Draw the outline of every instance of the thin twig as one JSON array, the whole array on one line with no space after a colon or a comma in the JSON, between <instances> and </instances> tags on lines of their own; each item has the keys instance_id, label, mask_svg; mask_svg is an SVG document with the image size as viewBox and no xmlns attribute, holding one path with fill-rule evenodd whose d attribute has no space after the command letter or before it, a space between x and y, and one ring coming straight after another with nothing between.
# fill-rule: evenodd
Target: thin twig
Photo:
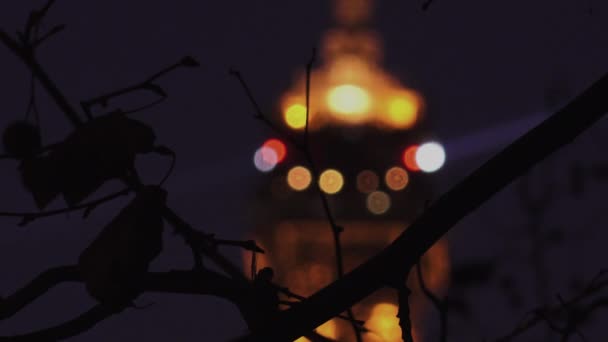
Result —
<instances>
[{"instance_id":1,"label":"thin twig","mask_svg":"<svg viewBox=\"0 0 608 342\"><path fill-rule=\"evenodd\" d=\"M197 268L202 268L202 262L200 259L200 252L205 254L226 272L236 279L247 281L247 279L238 268L229 260L220 254L207 242L201 242L206 234L198 232L177 215L174 211L167 207L164 209L164 217L169 223L173 225L176 231L183 236L187 243L191 248ZM10 49L29 68L72 124L77 127L83 124L78 113L69 103L65 96L48 76L44 70L31 54L22 47L2 30L0 30L0 41ZM185 56L177 65L188 67L197 67L199 64L193 57ZM147 80L154 80L169 71L175 68L175 66L171 66L157 73ZM135 176L132 180L126 180L127 185L137 190L140 184ZM193 242L198 239L198 243Z\"/></svg>"},{"instance_id":2,"label":"thin twig","mask_svg":"<svg viewBox=\"0 0 608 342\"><path fill-rule=\"evenodd\" d=\"M18 225L22 226L35 220L42 218L85 209L89 213L93 209L104 203L109 202L121 196L126 195L133 190L127 188L122 190L95 200L74 206L70 207L42 212L0 212L0 217L21 217L23 221Z\"/></svg>"},{"instance_id":3,"label":"thin twig","mask_svg":"<svg viewBox=\"0 0 608 342\"><path fill-rule=\"evenodd\" d=\"M33 54L27 49L22 48L19 43L10 37L7 33L0 29L0 41L10 50L29 68L56 103L73 125L79 126L83 123L79 115L71 105L63 94L57 87L47 74L42 67L36 60Z\"/></svg>"},{"instance_id":4,"label":"thin twig","mask_svg":"<svg viewBox=\"0 0 608 342\"><path fill-rule=\"evenodd\" d=\"M144 106L126 111L130 113L138 111L159 103L168 96L161 87L154 83L155 80L168 73L180 67L194 67L199 65L198 62L191 57L188 56L181 59L180 61L162 69L143 81L127 87L101 95L91 99L87 100L81 102L81 105L86 114L90 117L92 116L91 107L98 105L106 107L109 100L139 90L147 90L159 95L161 99Z\"/></svg>"},{"instance_id":5,"label":"thin twig","mask_svg":"<svg viewBox=\"0 0 608 342\"><path fill-rule=\"evenodd\" d=\"M320 173L312 155L309 142L309 129L310 121L309 117L310 111L310 88L312 68L316 60L316 49L313 49L311 56L306 65L306 101L306 117L304 131L304 142L300 143L295 137L277 126L264 113L255 98L250 88L239 71L232 69L228 72L237 79L245 92L256 113L254 117L260 120L291 144L304 155L311 170L312 179L318 179ZM316 188L322 204L325 215L331 227L333 240L336 263L336 272L338 280L344 274L342 249L340 235L344 229L338 225L333 215L326 195L317 184ZM362 342L362 337L360 333L360 329L354 323L352 325L357 341ZM346 311L351 323L357 321L350 307Z\"/></svg>"},{"instance_id":6,"label":"thin twig","mask_svg":"<svg viewBox=\"0 0 608 342\"><path fill-rule=\"evenodd\" d=\"M478 208L495 194L549 155L568 144L603 117L608 110L608 73L599 79L562 109L516 140L435 201L428 210L421 214L393 243L378 254L352 270L341 279L323 288L301 304L279 314L273 327L257 331L249 337L248 341L285 341L295 339L386 285L385 278L392 273L413 267L419 258L460 220Z\"/></svg>"},{"instance_id":7,"label":"thin twig","mask_svg":"<svg viewBox=\"0 0 608 342\"><path fill-rule=\"evenodd\" d=\"M439 333L440 335L439 342L447 342L448 328L447 303L445 299L441 300L428 288L425 282L424 277L422 273L422 268L419 260L416 265L417 276L421 289L423 293L431 302L435 307L439 314L440 318L440 329Z\"/></svg>"},{"instance_id":8,"label":"thin twig","mask_svg":"<svg viewBox=\"0 0 608 342\"><path fill-rule=\"evenodd\" d=\"M229 74L237 79L254 109L255 110L254 117L255 118L261 121L272 130L280 136L299 150L304 152L305 147L302 143L298 141L296 137L289 132L283 130L277 126L274 122L270 120L268 116L264 114L253 95L252 91L244 79L241 72L235 69L230 69Z\"/></svg>"},{"instance_id":9,"label":"thin twig","mask_svg":"<svg viewBox=\"0 0 608 342\"><path fill-rule=\"evenodd\" d=\"M550 318L555 317L562 313L566 307L571 307L580 306L582 302L591 298L604 289L608 288L608 280L603 281L599 281L599 277L603 275L601 271L585 288L582 292L567 301L561 300L559 305L550 307L538 308L529 312L523 320L514 328L510 332L495 340L497 342L507 342L512 341L517 337L542 322L546 322L554 331L563 332L566 331L554 325ZM578 309L578 320L577 324L597 309L604 307L608 304L608 298L600 297L589 304ZM569 329L571 333L576 331L571 329L577 325Z\"/></svg>"},{"instance_id":10,"label":"thin twig","mask_svg":"<svg viewBox=\"0 0 608 342\"><path fill-rule=\"evenodd\" d=\"M435 0L426 0L422 5L422 9L423 11L427 11L433 2Z\"/></svg>"}]
</instances>

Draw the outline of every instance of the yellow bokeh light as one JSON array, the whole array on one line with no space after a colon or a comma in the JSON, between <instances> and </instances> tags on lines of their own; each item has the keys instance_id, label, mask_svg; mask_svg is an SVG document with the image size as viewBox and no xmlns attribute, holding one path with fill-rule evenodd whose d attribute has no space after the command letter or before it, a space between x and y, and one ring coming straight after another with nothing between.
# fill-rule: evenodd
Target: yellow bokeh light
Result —
<instances>
[{"instance_id":1,"label":"yellow bokeh light","mask_svg":"<svg viewBox=\"0 0 608 342\"><path fill-rule=\"evenodd\" d=\"M392 167L386 172L385 177L385 181L387 185L391 190L398 191L404 189L407 185L409 181L409 177L407 172L403 168L397 167Z\"/></svg>"},{"instance_id":2,"label":"yellow bokeh light","mask_svg":"<svg viewBox=\"0 0 608 342\"><path fill-rule=\"evenodd\" d=\"M371 317L366 322L366 327L372 332L382 338L382 341L389 342L393 342L402 341L401 330L399 324L399 320L396 316L398 312L398 308L396 305L388 303L379 303L374 306L371 312Z\"/></svg>"},{"instance_id":3,"label":"yellow bokeh light","mask_svg":"<svg viewBox=\"0 0 608 342\"><path fill-rule=\"evenodd\" d=\"M370 104L370 97L367 91L360 87L348 84L338 86L330 90L327 96L327 103L331 111L339 114L352 115L359 115L364 114L369 110Z\"/></svg>"},{"instance_id":4,"label":"yellow bokeh light","mask_svg":"<svg viewBox=\"0 0 608 342\"><path fill-rule=\"evenodd\" d=\"M380 191L374 191L368 195L366 202L367 207L370 212L374 214L379 215L383 214L387 212L391 205L391 201L389 195L384 192Z\"/></svg>"},{"instance_id":5,"label":"yellow bokeh light","mask_svg":"<svg viewBox=\"0 0 608 342\"><path fill-rule=\"evenodd\" d=\"M342 175L339 171L333 169L329 169L320 174L319 181L319 186L324 193L331 194L335 194L339 192L342 188L344 184L344 179Z\"/></svg>"},{"instance_id":6,"label":"yellow bokeh light","mask_svg":"<svg viewBox=\"0 0 608 342\"><path fill-rule=\"evenodd\" d=\"M296 166L289 170L287 177L287 181L289 186L294 190L298 191L302 191L308 188L312 180L312 176L310 171L306 168L301 166Z\"/></svg>"},{"instance_id":7,"label":"yellow bokeh light","mask_svg":"<svg viewBox=\"0 0 608 342\"><path fill-rule=\"evenodd\" d=\"M416 122L418 109L418 104L414 98L403 97L399 97L394 99L390 101L388 110L390 117L392 123L397 126L402 127L410 127Z\"/></svg>"},{"instance_id":8,"label":"yellow bokeh light","mask_svg":"<svg viewBox=\"0 0 608 342\"><path fill-rule=\"evenodd\" d=\"M294 129L303 129L306 125L306 106L299 104L293 104L287 108L284 114L284 119L288 126Z\"/></svg>"}]
</instances>

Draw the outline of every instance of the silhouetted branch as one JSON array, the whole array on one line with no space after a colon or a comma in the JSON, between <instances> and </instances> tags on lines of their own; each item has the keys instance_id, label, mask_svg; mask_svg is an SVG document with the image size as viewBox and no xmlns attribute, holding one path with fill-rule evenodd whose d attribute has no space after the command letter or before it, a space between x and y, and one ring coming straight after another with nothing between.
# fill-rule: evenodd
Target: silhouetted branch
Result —
<instances>
[{"instance_id":1,"label":"silhouetted branch","mask_svg":"<svg viewBox=\"0 0 608 342\"><path fill-rule=\"evenodd\" d=\"M80 281L80 276L77 265L52 268L42 273L35 278L28 284L11 295L7 297L0 299L0 321L10 317L20 310L45 293L51 288L62 282Z\"/></svg>"},{"instance_id":2,"label":"silhouetted branch","mask_svg":"<svg viewBox=\"0 0 608 342\"><path fill-rule=\"evenodd\" d=\"M364 327L365 321L361 320L354 319L350 317L341 314L335 317L349 322L357 325L358 330L361 332L368 332L369 330ZM280 292L284 294L289 298L294 298L300 301L306 300L306 297L296 294L292 292L287 288L281 287L275 284L274 283L275 288ZM296 304L300 302L284 302L281 304L291 306Z\"/></svg>"},{"instance_id":3,"label":"silhouetted branch","mask_svg":"<svg viewBox=\"0 0 608 342\"><path fill-rule=\"evenodd\" d=\"M309 145L309 131L310 119L309 121L311 72L316 59L316 49L313 49L311 56L306 65L306 83L305 94L306 114L304 132L304 144L300 143L294 136L276 126L262 111L251 90L239 71L234 70L230 70L230 74L237 78L254 108L256 112L255 118L260 120L267 125L278 134L282 136L304 155L310 167L311 171L312 179L318 179L320 174L311 152ZM336 271L338 279L342 277L344 273L343 263L343 256L340 236L344 228L338 225L331 211L327 197L317 183L316 188L320 198L325 215L331 227L334 244ZM362 338L359 328L353 323L353 328L357 342L362 342ZM351 309L349 307L346 311L350 322L357 322Z\"/></svg>"},{"instance_id":4,"label":"silhouetted branch","mask_svg":"<svg viewBox=\"0 0 608 342\"><path fill-rule=\"evenodd\" d=\"M517 325L512 331L497 339L496 342L507 342L512 341L517 337L540 323L544 322L554 331L566 338L575 333L583 336L578 330L578 326L589 318L594 311L601 308L608 307L608 297L603 296L597 297L599 292L608 288L608 280L600 281L600 277L604 275L606 271L601 271L585 288L582 292L567 301L563 299L558 295L559 304L554 306L537 308L528 313L522 322ZM559 327L557 322L561 320L565 321L565 326ZM585 304L584 301L592 300Z\"/></svg>"},{"instance_id":5,"label":"silhouetted branch","mask_svg":"<svg viewBox=\"0 0 608 342\"><path fill-rule=\"evenodd\" d=\"M234 278L247 282L247 279L242 273L239 268L230 261L215 250L206 237L206 234L198 232L176 214L169 208L165 208L164 213L164 217L168 222L174 226L176 232L184 237L188 246L192 249L197 268L202 268L202 262L200 259L200 253L205 254L226 272ZM19 43L8 36L4 31L0 30L0 41L10 49L32 72L73 125L77 127L83 124L79 115L69 103L64 95L55 84L48 76L44 70L36 60L30 50L20 46ZM191 57L184 57L181 61L172 66L168 67L155 74L143 82L149 88L155 86L150 82L179 66L192 67L198 66L198 62ZM134 179L126 180L127 185L135 189L140 188L135 176ZM119 91L100 97L116 96ZM90 101L94 103L100 99L99 97ZM122 92L128 91L123 88Z\"/></svg>"},{"instance_id":6,"label":"silhouetted branch","mask_svg":"<svg viewBox=\"0 0 608 342\"><path fill-rule=\"evenodd\" d=\"M298 141L296 137L289 132L283 130L277 126L274 122L270 120L268 116L264 114L252 93L251 89L246 82L243 77L240 71L234 69L230 69L229 74L237 79L242 88L246 94L247 97L254 108L255 112L253 117L261 121L279 135L286 141L287 141L299 150L302 151L305 149L304 145Z\"/></svg>"},{"instance_id":7,"label":"silhouetted branch","mask_svg":"<svg viewBox=\"0 0 608 342\"><path fill-rule=\"evenodd\" d=\"M427 11L433 2L435 0L425 0L425 1L422 5L422 9L423 11Z\"/></svg>"},{"instance_id":8,"label":"silhouetted branch","mask_svg":"<svg viewBox=\"0 0 608 342\"><path fill-rule=\"evenodd\" d=\"M275 329L265 329L250 336L250 341L291 340L295 339L382 287L386 286L386 277L395 271L408 270L416 263L418 259L454 225L523 173L553 152L566 145L601 118L608 109L608 75L604 75L565 107L514 142L480 167L436 201L415 221L386 249L348 273L341 279L320 290L299 305L281 313L274 324Z\"/></svg>"},{"instance_id":9,"label":"silhouetted branch","mask_svg":"<svg viewBox=\"0 0 608 342\"><path fill-rule=\"evenodd\" d=\"M83 216L87 217L91 211L100 205L113 200L117 198L128 194L132 190L128 188L103 197L98 199L75 206L41 212L0 212L0 217L21 217L22 219L18 226L23 226L37 219L80 210L85 209Z\"/></svg>"},{"instance_id":10,"label":"silhouetted branch","mask_svg":"<svg viewBox=\"0 0 608 342\"><path fill-rule=\"evenodd\" d=\"M37 341L41 342L63 340L77 335L90 329L98 323L118 312L102 305L97 305L74 319L50 328L44 329L30 333L6 337L0 337L0 341L14 342L17 341L29 341L27 342Z\"/></svg>"},{"instance_id":11,"label":"silhouetted branch","mask_svg":"<svg viewBox=\"0 0 608 342\"><path fill-rule=\"evenodd\" d=\"M47 40L54 35L58 34L64 30L66 26L64 25L58 25L54 27L51 30L45 34L32 43L33 47L35 48L39 46L45 41Z\"/></svg>"},{"instance_id":12,"label":"silhouetted branch","mask_svg":"<svg viewBox=\"0 0 608 342\"><path fill-rule=\"evenodd\" d=\"M448 328L447 303L445 299L441 300L427 287L422 272L422 268L419 260L416 264L416 271L419 284L423 293L431 302L435 307L439 314L440 321L439 340L441 342L447 342Z\"/></svg>"},{"instance_id":13,"label":"silhouetted branch","mask_svg":"<svg viewBox=\"0 0 608 342\"><path fill-rule=\"evenodd\" d=\"M142 292L155 292L210 295L227 299L240 308L249 304L248 298L253 295L251 287L210 270L195 271L185 271L151 272L147 273L143 282ZM29 283L11 295L0 300L0 319L6 319L12 316L57 285L66 282L83 282L77 265L56 267L43 272Z\"/></svg>"},{"instance_id":14,"label":"silhouetted branch","mask_svg":"<svg viewBox=\"0 0 608 342\"><path fill-rule=\"evenodd\" d=\"M0 41L10 50L31 70L33 74L39 81L73 125L78 126L82 124L82 120L80 119L79 115L69 103L61 91L60 91L41 66L36 60L32 52L28 49L19 45L20 44L2 30L0 30Z\"/></svg>"},{"instance_id":15,"label":"silhouetted branch","mask_svg":"<svg viewBox=\"0 0 608 342\"><path fill-rule=\"evenodd\" d=\"M148 78L141 82L88 100L82 101L81 105L86 114L90 117L92 116L91 107L98 105L105 108L111 99L117 97L140 90L146 90L157 94L161 99L149 105L144 106L137 109L133 109L125 112L132 113L149 107L158 103L168 96L167 95L163 88L154 83L155 80L168 73L180 67L196 67L200 65L195 59L189 56L185 56L180 61L162 69Z\"/></svg>"},{"instance_id":16,"label":"silhouetted branch","mask_svg":"<svg viewBox=\"0 0 608 342\"><path fill-rule=\"evenodd\" d=\"M199 253L205 254L225 272L235 279L244 282L249 282L239 267L235 265L229 260L218 252L214 246L212 234L206 234L196 230L189 224L175 213L171 208L165 206L163 216L174 228L176 233L183 237L185 242L192 250L195 257L196 268L199 269L203 268Z\"/></svg>"},{"instance_id":17,"label":"silhouetted branch","mask_svg":"<svg viewBox=\"0 0 608 342\"><path fill-rule=\"evenodd\" d=\"M36 31L43 19L46 15L55 2L57 0L49 0L43 8L39 10L35 10L31 11L27 21L23 32L18 32L18 36L19 36L23 44L29 48L34 47L36 42L32 40L37 38L36 37L32 37L32 33Z\"/></svg>"}]
</instances>

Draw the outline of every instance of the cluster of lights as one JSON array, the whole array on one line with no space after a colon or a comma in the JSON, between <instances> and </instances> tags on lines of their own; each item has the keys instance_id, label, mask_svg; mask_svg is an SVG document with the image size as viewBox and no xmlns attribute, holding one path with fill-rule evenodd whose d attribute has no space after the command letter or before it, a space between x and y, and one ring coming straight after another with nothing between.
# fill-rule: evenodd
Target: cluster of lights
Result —
<instances>
[{"instance_id":1,"label":"cluster of lights","mask_svg":"<svg viewBox=\"0 0 608 342\"><path fill-rule=\"evenodd\" d=\"M400 191L405 189L409 183L409 175L407 169L411 172L424 172L429 173L437 171L444 165L446 157L443 147L438 142L428 142L423 144L410 146L403 151L402 160L405 168L397 166L389 168L385 173L383 179L387 188L393 191ZM366 195L366 207L372 214L381 215L387 212L391 206L391 198L386 192L379 190L380 182L379 176L373 170L363 170L356 176L356 186L359 191ZM274 169L276 165L283 161L286 157L287 151L286 146L279 139L269 139L254 153L254 163L256 168L262 172L268 172ZM341 172L335 169L327 169L320 173L318 180L318 187L325 193L331 195L339 193L345 185L345 179ZM287 173L286 181L289 188L295 191L303 191L309 188L313 181L313 174L309 169L303 166L293 166Z\"/></svg>"},{"instance_id":2,"label":"cluster of lights","mask_svg":"<svg viewBox=\"0 0 608 342\"><path fill-rule=\"evenodd\" d=\"M422 171L428 173L436 172L444 165L446 158L445 150L442 145L436 142L430 142L419 145L409 146L404 152L402 157L404 165L411 171Z\"/></svg>"},{"instance_id":3,"label":"cluster of lights","mask_svg":"<svg viewBox=\"0 0 608 342\"><path fill-rule=\"evenodd\" d=\"M273 170L277 165L285 159L287 151L286 147L284 143L277 139L269 139L259 148L258 148L254 154L254 164L257 169L262 172L269 172Z\"/></svg>"},{"instance_id":4,"label":"cluster of lights","mask_svg":"<svg viewBox=\"0 0 608 342\"><path fill-rule=\"evenodd\" d=\"M428 142L423 144L410 146L404 150L402 157L402 162L408 170L416 172L419 171L430 173L438 171L444 165L446 158L445 150L442 145L436 142ZM257 149L254 155L254 164L257 169L262 172L268 172L272 170L285 159L287 152L285 144L277 139L268 139L261 147ZM385 180L389 188L393 190L401 190L406 186L409 180L407 173L403 169L395 167L390 169L385 176ZM357 182L357 186L360 191L367 194L377 187L378 180L373 171L365 170L358 175ZM300 170L292 177L296 177L304 171ZM299 186L295 186L294 189L299 190ZM331 179L335 178L335 173L329 173L334 175Z\"/></svg>"},{"instance_id":5,"label":"cluster of lights","mask_svg":"<svg viewBox=\"0 0 608 342\"><path fill-rule=\"evenodd\" d=\"M368 90L356 84L344 83L327 89L324 103L318 108L313 108L309 113L309 121L314 121L318 119L315 115L320 110L328 113L331 117L324 117L321 121L337 120L344 123L362 123L375 120L381 122L384 127L407 129L413 127L418 120L422 104L418 95L409 91L402 91L390 97L374 100ZM302 130L306 125L306 108L299 98L290 98L283 107L283 120L288 127L295 130ZM371 113L377 110L386 114L375 118Z\"/></svg>"}]
</instances>

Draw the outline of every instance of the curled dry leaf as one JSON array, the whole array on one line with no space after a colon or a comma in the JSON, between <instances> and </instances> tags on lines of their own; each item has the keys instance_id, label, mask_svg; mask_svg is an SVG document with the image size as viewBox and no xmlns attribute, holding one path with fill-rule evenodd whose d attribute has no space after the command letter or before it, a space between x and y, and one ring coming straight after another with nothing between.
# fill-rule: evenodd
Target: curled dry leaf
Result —
<instances>
[{"instance_id":1,"label":"curled dry leaf","mask_svg":"<svg viewBox=\"0 0 608 342\"><path fill-rule=\"evenodd\" d=\"M128 171L133 165L136 154L149 152L153 150L155 137L153 130L142 122L129 118L120 112L114 112L95 119L80 127L66 138L63 142L55 145L48 154L36 157L24 162L19 166L24 185L32 194L39 208L44 208L58 193L62 194L68 205L76 205L90 195L108 180L125 176Z\"/></svg>"},{"instance_id":2,"label":"curled dry leaf","mask_svg":"<svg viewBox=\"0 0 608 342\"><path fill-rule=\"evenodd\" d=\"M108 305L117 309L121 309L130 304L140 291L141 283L151 261L159 255L162 249L162 240L163 222L161 214L163 206L166 200L166 191L156 186L148 186L141 191L102 231L94 241L84 250L79 259L79 266L82 278L90 295L101 303Z\"/></svg>"},{"instance_id":3,"label":"curled dry leaf","mask_svg":"<svg viewBox=\"0 0 608 342\"><path fill-rule=\"evenodd\" d=\"M31 157L40 151L41 147L41 140L39 127L26 121L20 121L11 122L4 130L2 137L5 152L12 157L20 159Z\"/></svg>"}]
</instances>

